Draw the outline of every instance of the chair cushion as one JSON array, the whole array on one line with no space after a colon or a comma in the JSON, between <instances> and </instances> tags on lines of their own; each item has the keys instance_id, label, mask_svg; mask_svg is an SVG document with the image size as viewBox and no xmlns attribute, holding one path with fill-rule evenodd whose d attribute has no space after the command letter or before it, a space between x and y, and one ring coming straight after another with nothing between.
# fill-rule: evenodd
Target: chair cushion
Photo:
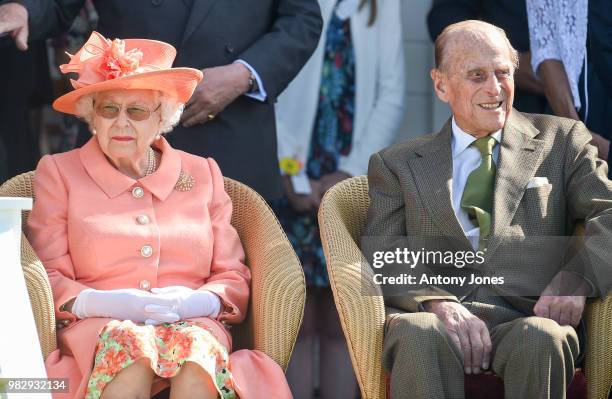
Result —
<instances>
[{"instance_id":1,"label":"chair cushion","mask_svg":"<svg viewBox=\"0 0 612 399\"><path fill-rule=\"evenodd\" d=\"M487 373L478 375L466 375L465 382L465 395L466 399L504 399L504 388L503 381L500 377L493 373ZM573 379L567 390L567 399L587 399L587 388L585 376L579 368L575 374Z\"/></svg>"},{"instance_id":2,"label":"chair cushion","mask_svg":"<svg viewBox=\"0 0 612 399\"><path fill-rule=\"evenodd\" d=\"M465 389L465 399L504 399L504 387L502 378L493 373L487 373L478 375L466 375L464 383ZM567 391L567 399L587 399L587 386L585 376L581 370L577 369L573 379ZM390 392L389 385L390 381L389 374L386 374L387 398Z\"/></svg>"}]
</instances>

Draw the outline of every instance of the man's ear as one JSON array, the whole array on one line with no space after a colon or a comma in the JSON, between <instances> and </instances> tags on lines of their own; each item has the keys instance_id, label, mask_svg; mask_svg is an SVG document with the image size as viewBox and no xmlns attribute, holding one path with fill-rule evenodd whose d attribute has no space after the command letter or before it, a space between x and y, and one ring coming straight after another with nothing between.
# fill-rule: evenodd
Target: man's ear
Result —
<instances>
[{"instance_id":1,"label":"man's ear","mask_svg":"<svg viewBox=\"0 0 612 399\"><path fill-rule=\"evenodd\" d=\"M433 82L435 92L439 99L444 102L448 102L447 83L447 77L445 73L436 68L430 70L430 75Z\"/></svg>"}]
</instances>

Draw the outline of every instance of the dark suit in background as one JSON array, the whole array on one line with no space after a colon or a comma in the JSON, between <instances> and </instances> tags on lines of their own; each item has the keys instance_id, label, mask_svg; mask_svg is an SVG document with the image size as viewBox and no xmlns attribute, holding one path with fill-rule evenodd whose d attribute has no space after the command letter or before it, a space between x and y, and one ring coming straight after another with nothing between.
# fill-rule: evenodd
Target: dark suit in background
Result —
<instances>
[{"instance_id":1,"label":"dark suit in background","mask_svg":"<svg viewBox=\"0 0 612 399\"><path fill-rule=\"evenodd\" d=\"M612 2L608 0L590 0L588 14L587 68L588 92L588 114L585 119L586 107L581 107L580 116L590 130L599 134L608 140L612 140ZM586 105L583 80L584 72L579 87L581 91L581 102ZM608 165L612 160L612 156L608 152ZM610 169L607 176L612 176Z\"/></svg>"},{"instance_id":2,"label":"dark suit in background","mask_svg":"<svg viewBox=\"0 0 612 399\"><path fill-rule=\"evenodd\" d=\"M514 48L520 53L529 52L529 35L526 6L525 0L434 0L427 17L427 21L430 37L434 41L444 28L454 23L471 19L479 19L497 26L504 30ZM514 107L521 112L538 113L545 113L547 103L545 97L516 87L514 102Z\"/></svg>"},{"instance_id":3,"label":"dark suit in background","mask_svg":"<svg viewBox=\"0 0 612 399\"><path fill-rule=\"evenodd\" d=\"M1 81L0 100L0 184L9 178L21 173L32 170L36 167L40 154L38 130L29 112L51 102L51 84L45 42L40 40L30 43L29 52L23 52L17 49L9 37L0 39L0 77Z\"/></svg>"},{"instance_id":4,"label":"dark suit in background","mask_svg":"<svg viewBox=\"0 0 612 399\"><path fill-rule=\"evenodd\" d=\"M316 0L105 0L93 1L99 16L98 32L109 38L143 38L160 40L172 44L178 51L173 67L190 67L199 69L230 64L239 59L246 61L260 76L267 95L265 103L243 95L230 104L210 122L187 128L178 125L167 137L174 147L202 156L212 156L219 163L224 175L248 184L269 200L280 196L281 191L275 128L274 101L304 65L317 45L322 27L320 11ZM83 4L85 0L21 1L30 10L30 33L39 36L67 28Z\"/></svg>"}]
</instances>

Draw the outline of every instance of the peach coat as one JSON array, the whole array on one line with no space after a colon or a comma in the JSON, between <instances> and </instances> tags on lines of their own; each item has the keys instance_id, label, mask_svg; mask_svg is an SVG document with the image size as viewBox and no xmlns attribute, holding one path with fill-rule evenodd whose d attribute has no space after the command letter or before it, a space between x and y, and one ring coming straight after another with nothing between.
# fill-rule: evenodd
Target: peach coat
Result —
<instances>
[{"instance_id":1,"label":"peach coat","mask_svg":"<svg viewBox=\"0 0 612 399\"><path fill-rule=\"evenodd\" d=\"M83 148L41 158L36 171L34 185L36 199L28 224L28 238L47 270L53 293L57 322L64 327L58 330L58 348L45 361L49 377L69 377L70 392L53 398L80 398L84 396L92 367L99 333L110 318L89 318L78 321L74 314L59 308L85 288L107 290L125 288L147 289L175 285L212 291L221 298L222 310L216 320L205 318L195 319L208 324L216 338L231 351L231 337L222 323L240 323L244 318L248 303L250 272L244 262L244 252L237 233L230 223L232 208L231 200L224 190L223 178L216 162L173 149L163 137L153 144L163 153L157 172L137 180L122 174L109 163L99 146L97 138L93 137ZM290 398L291 394L281 368L264 354L257 351L238 351L230 355L230 366L236 385L236 391L241 398ZM179 191L175 187L182 170L194 178L196 184L188 191ZM167 386L167 381L158 378L153 387L154 394Z\"/></svg>"}]
</instances>

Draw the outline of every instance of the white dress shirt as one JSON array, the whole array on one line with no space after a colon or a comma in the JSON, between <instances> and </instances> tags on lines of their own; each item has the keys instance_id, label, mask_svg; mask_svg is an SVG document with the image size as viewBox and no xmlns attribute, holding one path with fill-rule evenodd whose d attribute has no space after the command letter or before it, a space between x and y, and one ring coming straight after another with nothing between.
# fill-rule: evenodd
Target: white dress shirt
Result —
<instances>
[{"instance_id":1,"label":"white dress shirt","mask_svg":"<svg viewBox=\"0 0 612 399\"><path fill-rule=\"evenodd\" d=\"M482 158L480 151L475 146L470 146L476 139L476 138L462 130L456 123L454 116L452 119L452 136L451 140L452 162L453 169L452 176L452 190L451 192L452 204L455 214L466 236L470 241L474 248L478 248L479 234L479 227L471 221L469 215L461 206L461 200L467 179L471 172L480 165ZM497 165L499 154L499 150L502 137L502 131L500 130L491 134L498 142L493 149L493 161Z\"/></svg>"},{"instance_id":2,"label":"white dress shirt","mask_svg":"<svg viewBox=\"0 0 612 399\"><path fill-rule=\"evenodd\" d=\"M239 63L244 65L250 71L257 82L258 90L253 92L248 92L244 94L247 96L253 98L261 102L265 101L267 97L267 93L265 90L263 82L260 76L252 66L248 63L242 59L238 59L233 63Z\"/></svg>"}]
</instances>

